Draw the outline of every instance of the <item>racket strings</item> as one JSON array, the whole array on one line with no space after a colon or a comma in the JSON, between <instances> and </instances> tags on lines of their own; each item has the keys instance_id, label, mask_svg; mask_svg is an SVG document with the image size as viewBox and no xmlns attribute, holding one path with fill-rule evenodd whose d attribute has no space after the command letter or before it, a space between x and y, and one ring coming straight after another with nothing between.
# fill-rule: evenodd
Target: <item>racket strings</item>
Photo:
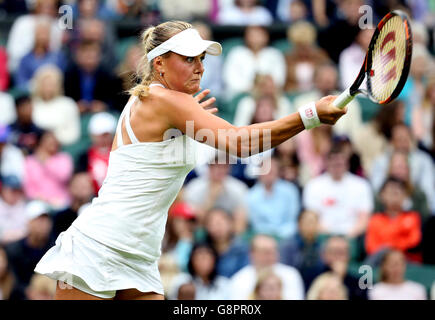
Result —
<instances>
[{"instance_id":1,"label":"racket strings","mask_svg":"<svg viewBox=\"0 0 435 320\"><path fill-rule=\"evenodd\" d=\"M402 19L396 16L387 21L381 30L373 49L372 73L369 69L370 79L368 88L373 98L379 101L383 101L390 97L397 86L401 76L404 65L406 50L406 40L405 31Z\"/></svg>"}]
</instances>

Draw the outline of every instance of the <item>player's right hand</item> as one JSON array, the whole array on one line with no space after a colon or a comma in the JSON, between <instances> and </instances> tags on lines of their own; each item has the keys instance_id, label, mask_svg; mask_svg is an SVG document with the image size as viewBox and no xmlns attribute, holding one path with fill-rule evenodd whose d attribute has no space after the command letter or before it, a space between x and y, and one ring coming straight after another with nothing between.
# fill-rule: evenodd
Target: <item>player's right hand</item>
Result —
<instances>
[{"instance_id":1,"label":"player's right hand","mask_svg":"<svg viewBox=\"0 0 435 320\"><path fill-rule=\"evenodd\" d=\"M321 122L325 124L334 125L347 111L347 106L342 109L336 107L331 103L338 97L330 95L322 98L315 103L316 107L317 114Z\"/></svg>"}]
</instances>

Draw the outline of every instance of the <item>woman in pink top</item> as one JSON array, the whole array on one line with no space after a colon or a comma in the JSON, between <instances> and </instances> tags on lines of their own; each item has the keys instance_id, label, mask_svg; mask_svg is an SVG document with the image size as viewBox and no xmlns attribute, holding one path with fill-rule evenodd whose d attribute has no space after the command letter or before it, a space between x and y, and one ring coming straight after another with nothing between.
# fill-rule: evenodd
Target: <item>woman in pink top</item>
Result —
<instances>
[{"instance_id":1,"label":"woman in pink top","mask_svg":"<svg viewBox=\"0 0 435 320\"><path fill-rule=\"evenodd\" d=\"M73 161L69 154L59 151L59 143L54 134L47 130L41 137L34 154L27 157L25 161L25 167L24 190L27 197L33 199L37 199L45 201L49 203L55 208L63 208L69 204L68 182L72 175L73 171Z\"/></svg>"}]
</instances>

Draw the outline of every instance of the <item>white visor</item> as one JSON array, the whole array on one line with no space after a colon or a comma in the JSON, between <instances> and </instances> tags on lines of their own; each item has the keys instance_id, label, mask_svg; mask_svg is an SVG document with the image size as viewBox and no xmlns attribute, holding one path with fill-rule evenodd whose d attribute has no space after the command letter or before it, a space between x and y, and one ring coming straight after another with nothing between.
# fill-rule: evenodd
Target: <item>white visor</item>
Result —
<instances>
[{"instance_id":1,"label":"white visor","mask_svg":"<svg viewBox=\"0 0 435 320\"><path fill-rule=\"evenodd\" d=\"M184 56L193 57L197 56L204 52L213 55L220 55L222 51L222 47L218 42L205 40L202 39L197 30L190 28L175 35L152 50L147 54L148 61L150 61L156 57L171 51Z\"/></svg>"}]
</instances>

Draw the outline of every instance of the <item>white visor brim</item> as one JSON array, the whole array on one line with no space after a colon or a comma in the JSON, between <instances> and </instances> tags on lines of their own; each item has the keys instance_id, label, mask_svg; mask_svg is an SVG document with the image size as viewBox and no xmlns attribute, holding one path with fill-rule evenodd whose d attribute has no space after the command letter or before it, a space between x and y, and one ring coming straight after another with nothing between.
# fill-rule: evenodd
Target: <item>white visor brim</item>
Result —
<instances>
[{"instance_id":1,"label":"white visor brim","mask_svg":"<svg viewBox=\"0 0 435 320\"><path fill-rule=\"evenodd\" d=\"M167 52L171 51L184 56L192 57L197 56L204 52L213 55L220 55L222 52L222 46L218 42L206 40L202 39L197 30L190 28L179 33L175 35L152 50L147 54L148 61L150 61L156 57L161 55Z\"/></svg>"}]
</instances>

